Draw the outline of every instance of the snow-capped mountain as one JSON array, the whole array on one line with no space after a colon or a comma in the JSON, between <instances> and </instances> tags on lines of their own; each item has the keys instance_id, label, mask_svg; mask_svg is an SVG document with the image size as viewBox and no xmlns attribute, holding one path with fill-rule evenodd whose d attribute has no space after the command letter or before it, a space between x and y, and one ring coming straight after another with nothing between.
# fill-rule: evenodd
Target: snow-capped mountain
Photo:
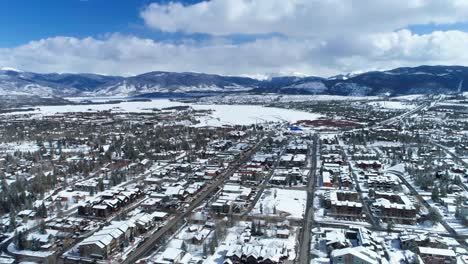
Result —
<instances>
[{"instance_id":1,"label":"snow-capped mountain","mask_svg":"<svg viewBox=\"0 0 468 264\"><path fill-rule=\"evenodd\" d=\"M175 93L180 94L187 93L214 92L218 93L227 92L240 92L249 91L258 87L259 80L243 77L232 77L199 73L184 73L162 72L150 72L143 74L126 78L108 85L99 87L99 89L95 90L92 94L101 96L118 95L132 96L146 94L156 94L161 93L166 94Z\"/></svg>"},{"instance_id":2,"label":"snow-capped mountain","mask_svg":"<svg viewBox=\"0 0 468 264\"><path fill-rule=\"evenodd\" d=\"M108 83L119 81L123 77L106 76L91 74L59 74L55 73L49 74L43 74L20 71L4 67L0 72L0 94L6 95L10 95L14 94L19 95L35 95L44 97L53 96L71 96L78 95L86 91L93 91L99 87Z\"/></svg>"},{"instance_id":3,"label":"snow-capped mountain","mask_svg":"<svg viewBox=\"0 0 468 264\"><path fill-rule=\"evenodd\" d=\"M420 66L411 68L399 68L387 71L375 71L334 76L329 78L288 76L259 80L247 77L237 77L198 73L151 72L131 77L109 76L90 74L43 74L21 71L11 68L1 68L0 73L0 95L35 95L44 97L49 96L129 96L149 95L151 96L168 95L228 93L267 93L300 94L368 95L380 95L384 94L399 95L430 93L468 92L468 67L458 66Z\"/></svg>"},{"instance_id":4,"label":"snow-capped mountain","mask_svg":"<svg viewBox=\"0 0 468 264\"><path fill-rule=\"evenodd\" d=\"M392 96L400 95L463 92L468 90L468 84L464 81L468 79L468 67L456 66L421 66L413 67L399 68L387 71L377 71L340 75L327 78L312 77L296 78L283 77L277 81L273 79L268 83L263 83L257 91L266 92L298 94L323 94L364 96L371 95L381 95L388 94Z\"/></svg>"}]
</instances>

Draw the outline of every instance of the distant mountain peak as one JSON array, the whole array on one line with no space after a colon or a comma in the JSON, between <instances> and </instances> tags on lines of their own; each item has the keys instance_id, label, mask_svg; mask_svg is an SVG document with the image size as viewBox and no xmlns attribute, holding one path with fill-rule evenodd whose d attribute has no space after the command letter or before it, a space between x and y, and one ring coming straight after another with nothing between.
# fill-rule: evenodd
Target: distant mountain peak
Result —
<instances>
[{"instance_id":1,"label":"distant mountain peak","mask_svg":"<svg viewBox=\"0 0 468 264\"><path fill-rule=\"evenodd\" d=\"M391 96L413 94L444 93L458 93L468 91L468 74L468 67L458 66L420 66L416 67L404 67L384 71L354 72L326 78L311 76L299 76L295 75L270 77L265 79L240 76L225 76L221 75L191 72L177 72L155 71L129 77L111 76L92 74L59 74L55 73L47 74L24 72L8 67L2 67L0 71L0 95L28 94L40 96L136 96L149 94L154 95L183 95L233 93L246 93L315 94L348 95L387 95Z\"/></svg>"},{"instance_id":2,"label":"distant mountain peak","mask_svg":"<svg viewBox=\"0 0 468 264\"><path fill-rule=\"evenodd\" d=\"M6 67L1 67L0 70L3 71L9 71L18 72L22 72L24 71L11 67L10 67L4 66Z\"/></svg>"}]
</instances>

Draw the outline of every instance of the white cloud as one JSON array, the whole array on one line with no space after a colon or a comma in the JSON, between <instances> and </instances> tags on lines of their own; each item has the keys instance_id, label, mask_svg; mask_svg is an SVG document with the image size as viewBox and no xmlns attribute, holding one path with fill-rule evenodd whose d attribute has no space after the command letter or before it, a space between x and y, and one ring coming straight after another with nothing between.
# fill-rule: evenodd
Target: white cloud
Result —
<instances>
[{"instance_id":1,"label":"white cloud","mask_svg":"<svg viewBox=\"0 0 468 264\"><path fill-rule=\"evenodd\" d=\"M191 71L235 75L295 74L299 73L313 75L327 76L339 73L361 70L384 69L403 66L414 66L424 64L449 64L468 65L468 54L462 52L468 44L468 33L458 31L436 32L424 35L414 34L407 30L401 30L396 32L359 35L353 37L321 39L293 38L276 38L260 39L250 42L235 44L227 40L207 42L200 45L189 42L181 44L167 43L125 35L113 34L100 39L90 38L54 37L31 42L17 47L0 49L0 66L7 66L35 72L90 72L94 73L132 75L154 70L177 71Z\"/></svg>"},{"instance_id":2,"label":"white cloud","mask_svg":"<svg viewBox=\"0 0 468 264\"><path fill-rule=\"evenodd\" d=\"M317 37L321 38L340 35L361 34L387 32L404 28L410 25L435 23L444 24L468 21L468 1L463 0L304 0L212 0L190 5L185 5L175 2L164 4L153 3L141 11L141 16L148 26L170 32L181 31L191 33L206 33L214 35L245 34L252 34L281 33L287 36L302 37Z\"/></svg>"},{"instance_id":3,"label":"white cloud","mask_svg":"<svg viewBox=\"0 0 468 264\"><path fill-rule=\"evenodd\" d=\"M128 35L112 34L99 38L53 37L30 42L20 46L9 48L0 48L0 65L38 72L87 72L120 75L132 75L154 70L175 71L189 71L236 75L264 76L271 74L301 74L327 76L340 73L426 64L447 64L468 65L468 55L463 52L468 43L468 33L460 31L438 31L422 35L413 33L407 29L409 25L446 24L468 21L468 1L463 0L271 0L211 0L192 5L183 5L179 3L151 4L141 11L140 15L149 27L171 32L182 31L189 33L205 33L212 37L205 41L183 40L177 44L146 39ZM226 34L252 34L254 40L240 43L231 41L232 37ZM269 33L280 33L280 37L267 37L279 35Z\"/></svg>"}]
</instances>

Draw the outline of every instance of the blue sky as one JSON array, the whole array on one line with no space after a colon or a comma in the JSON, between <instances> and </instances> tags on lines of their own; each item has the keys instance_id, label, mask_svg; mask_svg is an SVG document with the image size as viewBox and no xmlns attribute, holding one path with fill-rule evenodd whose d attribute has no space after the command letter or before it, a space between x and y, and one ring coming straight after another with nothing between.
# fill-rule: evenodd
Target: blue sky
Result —
<instances>
[{"instance_id":1,"label":"blue sky","mask_svg":"<svg viewBox=\"0 0 468 264\"><path fill-rule=\"evenodd\" d=\"M107 74L133 75L153 70L190 71L261 77L276 75L315 75L326 76L342 73L427 64L449 64L468 65L468 56L463 52L468 43L468 2L453 0L361 0L357 1L341 0L328 1L320 0L188 0L181 1L152 0L17 0L1 2L0 10L0 67L14 67L22 70L42 72L89 72Z\"/></svg>"},{"instance_id":2,"label":"blue sky","mask_svg":"<svg viewBox=\"0 0 468 264\"><path fill-rule=\"evenodd\" d=\"M150 2L146 0L90 0L86 1L82 0L47 0L43 1L27 0L16 0L14 1L5 1L3 5L0 9L0 24L5 26L0 27L0 35L5 37L0 38L0 46L5 47L9 47L21 44L33 40L55 36L70 36L77 37L96 36L111 32L125 32L138 31L143 23L139 15L139 10ZM110 8L109 3L112 3Z\"/></svg>"},{"instance_id":3,"label":"blue sky","mask_svg":"<svg viewBox=\"0 0 468 264\"><path fill-rule=\"evenodd\" d=\"M0 9L0 24L5 26L0 27L0 47L13 47L34 40L56 36L69 36L76 37L101 36L108 33L119 32L157 39L172 40L177 40L181 34L167 33L145 27L139 13L142 9L151 3L166 3L170 1L131 0L19 0L4 1ZM187 5L199 2L199 0L186 0L180 1ZM203 37L198 35L192 35L192 37Z\"/></svg>"}]
</instances>

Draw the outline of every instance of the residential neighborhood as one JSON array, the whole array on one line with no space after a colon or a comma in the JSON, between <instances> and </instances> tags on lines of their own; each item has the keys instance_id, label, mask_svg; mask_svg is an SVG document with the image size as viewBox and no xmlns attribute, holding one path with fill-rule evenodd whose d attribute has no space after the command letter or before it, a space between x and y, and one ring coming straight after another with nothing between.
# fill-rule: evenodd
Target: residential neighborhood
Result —
<instances>
[{"instance_id":1,"label":"residential neighborhood","mask_svg":"<svg viewBox=\"0 0 468 264\"><path fill-rule=\"evenodd\" d=\"M2 262L69 263L216 263L227 264L260 263L466 263L468 256L467 199L466 138L461 113L457 113L457 98L438 100L429 98L415 101L396 101L403 106L397 109L373 107L367 109L376 113L385 113L381 119L350 116L348 108L334 108L336 117L328 117L323 111L317 120L287 122L282 120L251 123L247 125L207 125L202 122L214 112L197 110L192 107L170 107L125 113L120 110L72 112L44 115L39 118L22 113L5 115L0 122L0 157L2 185L1 200ZM366 101L355 101L350 106L361 110ZM290 105L304 110L308 105ZM307 112L318 110L315 105Z\"/></svg>"}]
</instances>

